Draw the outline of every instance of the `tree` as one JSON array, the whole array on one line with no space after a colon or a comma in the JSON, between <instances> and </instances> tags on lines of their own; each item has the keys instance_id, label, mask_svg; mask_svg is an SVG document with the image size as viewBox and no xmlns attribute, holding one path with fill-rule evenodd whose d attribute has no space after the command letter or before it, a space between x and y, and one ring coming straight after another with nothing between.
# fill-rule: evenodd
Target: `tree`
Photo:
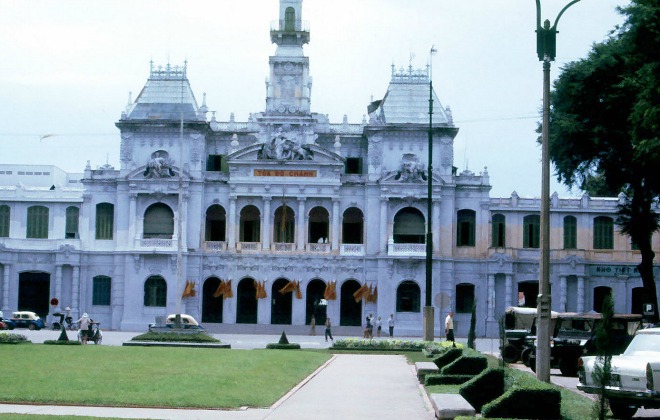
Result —
<instances>
[{"instance_id":1,"label":"tree","mask_svg":"<svg viewBox=\"0 0 660 420\"><path fill-rule=\"evenodd\" d=\"M468 343L467 341L468 348L476 349L476 299L474 299L472 307L470 326L468 334Z\"/></svg>"},{"instance_id":2,"label":"tree","mask_svg":"<svg viewBox=\"0 0 660 420\"><path fill-rule=\"evenodd\" d=\"M594 338L597 356L596 363L594 367L594 380L600 390L594 409L596 416L599 420L605 419L608 407L605 389L610 383L612 376L611 363L612 355L614 352L611 336L614 312L614 303L611 293L604 299L602 310L602 318L595 330Z\"/></svg>"},{"instance_id":3,"label":"tree","mask_svg":"<svg viewBox=\"0 0 660 420\"><path fill-rule=\"evenodd\" d=\"M616 221L622 233L628 235L640 251L642 259L638 267L643 283L645 302L652 303L656 309L653 321L658 322L657 295L653 271L652 235L660 228L657 208L660 196L660 177L657 173L660 162L660 39L660 0L632 0L629 6L617 9L626 17L624 25L613 30L604 42L595 44L586 58L572 62L563 67L551 95L549 150L551 160L555 167L557 179L571 188L576 186L592 195L612 195L623 194Z\"/></svg>"}]
</instances>

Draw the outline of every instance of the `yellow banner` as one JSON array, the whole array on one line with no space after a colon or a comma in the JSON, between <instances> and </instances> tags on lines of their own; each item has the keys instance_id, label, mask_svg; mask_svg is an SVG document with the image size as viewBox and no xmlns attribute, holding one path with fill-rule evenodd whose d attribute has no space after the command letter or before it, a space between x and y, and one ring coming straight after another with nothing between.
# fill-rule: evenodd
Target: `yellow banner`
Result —
<instances>
[{"instance_id":1,"label":"yellow banner","mask_svg":"<svg viewBox=\"0 0 660 420\"><path fill-rule=\"evenodd\" d=\"M317 177L317 170L297 170L287 169L283 170L261 169L254 169L254 176L259 177Z\"/></svg>"}]
</instances>

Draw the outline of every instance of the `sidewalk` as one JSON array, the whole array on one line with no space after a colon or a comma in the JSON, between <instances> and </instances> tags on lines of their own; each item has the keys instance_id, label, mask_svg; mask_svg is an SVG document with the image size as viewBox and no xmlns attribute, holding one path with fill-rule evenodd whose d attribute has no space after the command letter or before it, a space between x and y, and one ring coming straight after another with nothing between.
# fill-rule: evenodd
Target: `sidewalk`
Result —
<instances>
[{"instance_id":1,"label":"sidewalk","mask_svg":"<svg viewBox=\"0 0 660 420\"><path fill-rule=\"evenodd\" d=\"M412 366L407 364L405 357L400 355L361 355L343 354L337 355L271 407L266 409L251 409L227 411L217 410L202 410L96 407L21 405L0 404L0 413L15 413L33 415L65 415L119 418L180 419L235 419L240 420L273 419L398 419L402 418L421 419L435 419L433 412L423 390L419 385Z\"/></svg>"}]
</instances>

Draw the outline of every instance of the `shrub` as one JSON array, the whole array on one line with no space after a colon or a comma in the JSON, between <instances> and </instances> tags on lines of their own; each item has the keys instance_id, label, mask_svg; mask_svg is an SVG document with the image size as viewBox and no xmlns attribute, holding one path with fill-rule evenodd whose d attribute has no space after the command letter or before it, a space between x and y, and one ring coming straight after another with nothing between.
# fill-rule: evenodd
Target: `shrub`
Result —
<instances>
[{"instance_id":1,"label":"shrub","mask_svg":"<svg viewBox=\"0 0 660 420\"><path fill-rule=\"evenodd\" d=\"M436 385L458 385L463 384L474 377L471 375L456 375L434 374L430 374L425 376L425 386Z\"/></svg>"},{"instance_id":2,"label":"shrub","mask_svg":"<svg viewBox=\"0 0 660 420\"><path fill-rule=\"evenodd\" d=\"M560 407L561 409L561 394L559 390L550 387L539 382L538 386L526 388L515 388L508 391L499 397L489 403L483 405L481 412L483 417L508 418L561 419Z\"/></svg>"},{"instance_id":3,"label":"shrub","mask_svg":"<svg viewBox=\"0 0 660 420\"><path fill-rule=\"evenodd\" d=\"M330 348L334 350L373 350L377 351L382 350L401 351L399 350L410 351L420 351L425 350L428 352L438 352L449 347L442 342L436 342L413 340L388 340L360 339L351 338L336 340Z\"/></svg>"},{"instance_id":4,"label":"shrub","mask_svg":"<svg viewBox=\"0 0 660 420\"><path fill-rule=\"evenodd\" d=\"M296 343L270 343L265 347L268 349L279 349L283 350L292 349L300 349L300 345Z\"/></svg>"},{"instance_id":5,"label":"shrub","mask_svg":"<svg viewBox=\"0 0 660 420\"><path fill-rule=\"evenodd\" d=\"M440 370L457 359L463 354L462 350L458 348L450 348L439 356L433 359L433 361Z\"/></svg>"},{"instance_id":6,"label":"shrub","mask_svg":"<svg viewBox=\"0 0 660 420\"><path fill-rule=\"evenodd\" d=\"M45 340L42 344L49 345L81 345L80 341L74 340L70 340L66 341L62 340Z\"/></svg>"},{"instance_id":7,"label":"shrub","mask_svg":"<svg viewBox=\"0 0 660 420\"><path fill-rule=\"evenodd\" d=\"M488 367L488 363L486 358L482 356L469 356L463 355L444 367L440 369L440 373L450 375L478 375Z\"/></svg>"},{"instance_id":8,"label":"shrub","mask_svg":"<svg viewBox=\"0 0 660 420\"><path fill-rule=\"evenodd\" d=\"M221 341L205 333L182 333L182 334L175 332L149 332L133 337L130 341L140 341L163 342L185 342L208 343L218 343Z\"/></svg>"},{"instance_id":9,"label":"shrub","mask_svg":"<svg viewBox=\"0 0 660 420\"><path fill-rule=\"evenodd\" d=\"M459 391L460 395L474 407L477 412L481 412L482 406L500 396L504 393L504 369L487 369L480 374L474 377L460 387Z\"/></svg>"},{"instance_id":10,"label":"shrub","mask_svg":"<svg viewBox=\"0 0 660 420\"><path fill-rule=\"evenodd\" d=\"M30 343L25 335L13 333L0 333L0 344L15 344Z\"/></svg>"}]
</instances>

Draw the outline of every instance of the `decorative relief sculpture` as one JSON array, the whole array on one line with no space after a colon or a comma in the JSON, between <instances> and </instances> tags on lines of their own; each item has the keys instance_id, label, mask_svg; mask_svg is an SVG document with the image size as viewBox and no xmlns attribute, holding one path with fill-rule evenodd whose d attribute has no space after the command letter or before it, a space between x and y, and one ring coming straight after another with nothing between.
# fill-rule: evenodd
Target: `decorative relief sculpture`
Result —
<instances>
[{"instance_id":1,"label":"decorative relief sculpture","mask_svg":"<svg viewBox=\"0 0 660 420\"><path fill-rule=\"evenodd\" d=\"M395 178L396 181L410 183L427 181L427 177L426 170L415 154L407 153L402 156L400 167Z\"/></svg>"},{"instance_id":2,"label":"decorative relief sculpture","mask_svg":"<svg viewBox=\"0 0 660 420\"><path fill-rule=\"evenodd\" d=\"M258 159L279 160L313 160L313 152L298 143L297 141L287 138L281 129L280 129L274 138L263 145L261 150L258 153Z\"/></svg>"},{"instance_id":3,"label":"decorative relief sculpture","mask_svg":"<svg viewBox=\"0 0 660 420\"><path fill-rule=\"evenodd\" d=\"M161 150L152 153L144 172L144 177L148 179L155 178L168 178L174 176L175 174L172 168L173 161L169 157L168 152Z\"/></svg>"}]
</instances>

